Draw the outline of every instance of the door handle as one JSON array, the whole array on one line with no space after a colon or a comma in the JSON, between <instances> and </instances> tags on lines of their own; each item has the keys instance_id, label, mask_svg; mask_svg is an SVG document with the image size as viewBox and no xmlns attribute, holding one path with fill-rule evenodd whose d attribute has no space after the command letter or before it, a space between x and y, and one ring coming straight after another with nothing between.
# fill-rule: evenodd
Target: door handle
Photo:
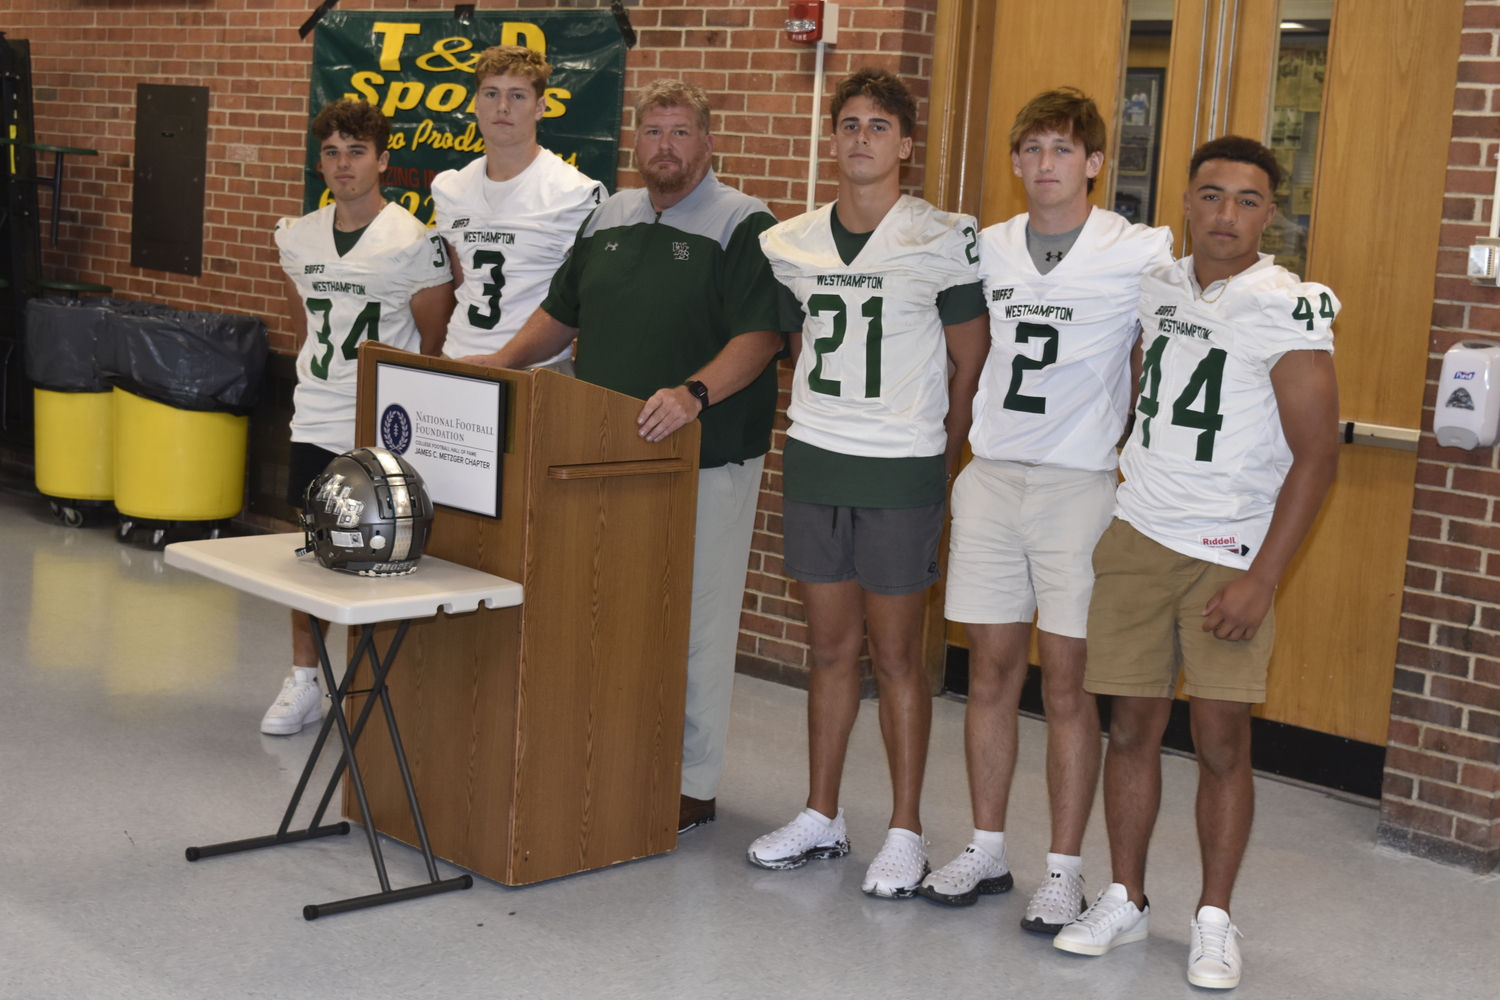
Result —
<instances>
[{"instance_id":1,"label":"door handle","mask_svg":"<svg viewBox=\"0 0 1500 1000\"><path fill-rule=\"evenodd\" d=\"M1417 429L1391 426L1349 420L1340 422L1342 441L1347 444L1360 444L1413 452L1417 451L1421 432Z\"/></svg>"}]
</instances>

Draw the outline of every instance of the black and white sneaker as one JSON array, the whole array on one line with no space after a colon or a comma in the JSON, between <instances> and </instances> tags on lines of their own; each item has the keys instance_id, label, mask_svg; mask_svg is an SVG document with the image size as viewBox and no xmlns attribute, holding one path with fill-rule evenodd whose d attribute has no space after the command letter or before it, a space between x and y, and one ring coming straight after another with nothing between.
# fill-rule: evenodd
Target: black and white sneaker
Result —
<instances>
[{"instance_id":1,"label":"black and white sneaker","mask_svg":"<svg viewBox=\"0 0 1500 1000\"><path fill-rule=\"evenodd\" d=\"M845 856L851 851L842 808L829 824L809 810L802 811L788 824L753 841L747 852L749 862L759 867L772 870L795 869L814 859L830 859Z\"/></svg>"},{"instance_id":2,"label":"black and white sneaker","mask_svg":"<svg viewBox=\"0 0 1500 1000\"><path fill-rule=\"evenodd\" d=\"M1007 892L1013 888L1013 878L1004 858L997 859L972 842L960 855L941 869L927 876L917 890L917 894L937 903L953 906L973 905L981 894L995 894Z\"/></svg>"},{"instance_id":3,"label":"black and white sneaker","mask_svg":"<svg viewBox=\"0 0 1500 1000\"><path fill-rule=\"evenodd\" d=\"M1040 933L1055 935L1066 925L1078 919L1084 909L1085 891L1082 877L1060 868L1050 868L1040 886L1028 904L1021 923L1023 929Z\"/></svg>"},{"instance_id":4,"label":"black and white sneaker","mask_svg":"<svg viewBox=\"0 0 1500 1000\"><path fill-rule=\"evenodd\" d=\"M862 891L869 895L885 898L904 899L915 895L918 887L930 871L925 838L911 831L899 828L890 828L884 845L869 867L862 885Z\"/></svg>"}]
</instances>

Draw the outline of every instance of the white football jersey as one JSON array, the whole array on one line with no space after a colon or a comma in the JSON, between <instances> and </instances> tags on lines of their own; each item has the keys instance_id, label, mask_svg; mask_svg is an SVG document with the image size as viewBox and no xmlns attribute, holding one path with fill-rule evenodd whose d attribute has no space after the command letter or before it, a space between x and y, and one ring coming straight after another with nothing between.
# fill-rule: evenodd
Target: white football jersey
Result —
<instances>
[{"instance_id":1,"label":"white football jersey","mask_svg":"<svg viewBox=\"0 0 1500 1000\"><path fill-rule=\"evenodd\" d=\"M592 180L544 148L526 169L508 182L488 181L483 155L461 169L440 172L430 185L436 212L436 231L448 242L463 268L464 281L456 291L457 304L448 328L443 354L451 358L493 353L509 341L545 298L553 275L567 258L580 226L608 194L600 182ZM540 364L551 364L571 356L571 348Z\"/></svg>"},{"instance_id":2,"label":"white football jersey","mask_svg":"<svg viewBox=\"0 0 1500 1000\"><path fill-rule=\"evenodd\" d=\"M879 224L853 263L845 266L835 245L831 225L832 204L774 226L761 235L761 244L777 278L794 293L806 315L788 411L789 436L826 450L862 457L927 457L945 452L944 418L948 407L946 342L936 301L939 291L977 281L977 223L972 217L940 211L921 199L903 195Z\"/></svg>"},{"instance_id":3,"label":"white football jersey","mask_svg":"<svg viewBox=\"0 0 1500 1000\"><path fill-rule=\"evenodd\" d=\"M982 231L979 242L980 274L990 312L991 345L975 400L970 442L975 455L988 459L1093 471L1111 471L1119 464L1116 449L1129 409L1129 355L1136 338L1140 277L1147 269L1171 263L1171 230L1130 224L1118 214L1093 207L1071 251L1048 275L1039 274L1026 245L1026 213Z\"/></svg>"},{"instance_id":4,"label":"white football jersey","mask_svg":"<svg viewBox=\"0 0 1500 1000\"><path fill-rule=\"evenodd\" d=\"M1258 263L1225 282L1216 282L1199 294L1190 257L1147 273L1141 280L1140 314L1144 360L1136 422L1120 460L1125 479L1117 493L1116 515L1164 546L1190 557L1247 570L1264 541L1292 457L1282 427L1269 371L1286 351L1334 349L1331 325L1341 305L1327 286L1302 281L1262 253Z\"/></svg>"},{"instance_id":5,"label":"white football jersey","mask_svg":"<svg viewBox=\"0 0 1500 1000\"><path fill-rule=\"evenodd\" d=\"M411 297L420 290L452 281L451 269L442 241L398 203L387 203L346 256L339 257L333 238L335 203L304 216L279 220L274 234L283 268L294 284L304 305L307 335L298 356L291 439L340 453L353 449L358 345L367 338L412 352L420 350L420 335L410 308Z\"/></svg>"}]
</instances>

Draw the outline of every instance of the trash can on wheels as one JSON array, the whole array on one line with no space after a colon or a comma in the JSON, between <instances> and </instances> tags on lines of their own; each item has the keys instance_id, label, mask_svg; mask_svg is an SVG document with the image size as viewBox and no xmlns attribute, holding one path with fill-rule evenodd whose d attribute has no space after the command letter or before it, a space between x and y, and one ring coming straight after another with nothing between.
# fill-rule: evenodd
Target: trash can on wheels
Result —
<instances>
[{"instance_id":1,"label":"trash can on wheels","mask_svg":"<svg viewBox=\"0 0 1500 1000\"><path fill-rule=\"evenodd\" d=\"M148 532L152 548L183 538L216 537L243 504L249 413L254 405L267 355L267 333L263 322L255 317L175 311L134 316L110 314L96 348L95 367L114 386L115 456L115 503L120 515L118 538L129 542L137 532Z\"/></svg>"},{"instance_id":2,"label":"trash can on wheels","mask_svg":"<svg viewBox=\"0 0 1500 1000\"><path fill-rule=\"evenodd\" d=\"M28 301L25 314L27 375L33 384L35 479L37 490L49 500L54 517L73 528L108 514L114 495L114 432L112 386L95 375L93 356L106 312L125 303L103 298L74 299L41 298Z\"/></svg>"}]
</instances>

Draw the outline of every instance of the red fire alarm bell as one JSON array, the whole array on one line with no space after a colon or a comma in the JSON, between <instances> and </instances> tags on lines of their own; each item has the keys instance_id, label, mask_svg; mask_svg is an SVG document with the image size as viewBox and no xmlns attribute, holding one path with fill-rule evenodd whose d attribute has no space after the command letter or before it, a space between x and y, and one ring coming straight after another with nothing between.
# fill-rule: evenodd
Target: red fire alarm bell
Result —
<instances>
[{"instance_id":1,"label":"red fire alarm bell","mask_svg":"<svg viewBox=\"0 0 1500 1000\"><path fill-rule=\"evenodd\" d=\"M789 39L794 42L813 43L824 40L825 3L821 0L793 0L789 3L788 16L785 26Z\"/></svg>"}]
</instances>

